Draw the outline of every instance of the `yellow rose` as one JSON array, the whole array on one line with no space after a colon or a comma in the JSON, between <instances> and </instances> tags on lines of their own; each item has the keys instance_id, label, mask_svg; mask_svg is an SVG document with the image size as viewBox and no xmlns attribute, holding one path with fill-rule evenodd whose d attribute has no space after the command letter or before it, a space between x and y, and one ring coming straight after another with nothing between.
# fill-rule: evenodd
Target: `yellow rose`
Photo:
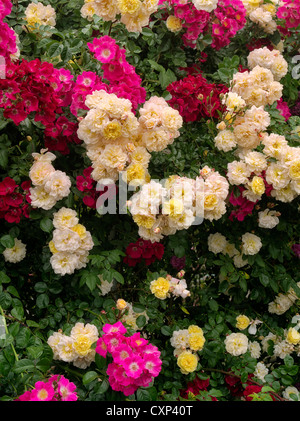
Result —
<instances>
[{"instance_id":1,"label":"yellow rose","mask_svg":"<svg viewBox=\"0 0 300 421\"><path fill-rule=\"evenodd\" d=\"M166 298L170 288L170 282L166 279L162 277L159 277L159 278L151 282L150 287L151 292L158 298L160 299L164 299Z\"/></svg>"},{"instance_id":2,"label":"yellow rose","mask_svg":"<svg viewBox=\"0 0 300 421\"><path fill-rule=\"evenodd\" d=\"M191 335L191 333L201 333L203 336L203 332L202 328L198 327L200 326L195 325L191 325L188 327L188 331Z\"/></svg>"},{"instance_id":3,"label":"yellow rose","mask_svg":"<svg viewBox=\"0 0 300 421\"><path fill-rule=\"evenodd\" d=\"M182 26L181 19L175 16L171 15L167 18L166 23L166 25L168 29L172 32L177 32L181 30L182 28Z\"/></svg>"},{"instance_id":4,"label":"yellow rose","mask_svg":"<svg viewBox=\"0 0 300 421\"><path fill-rule=\"evenodd\" d=\"M138 215L134 215L133 218L134 222L139 226L141 226L145 228L150 229L152 228L155 222L155 218L151 216L136 214Z\"/></svg>"},{"instance_id":5,"label":"yellow rose","mask_svg":"<svg viewBox=\"0 0 300 421\"><path fill-rule=\"evenodd\" d=\"M198 358L197 355L189 351L183 351L178 357L177 361L177 365L180 367L181 371L183 374L187 374L192 372L196 370L198 362Z\"/></svg>"},{"instance_id":6,"label":"yellow rose","mask_svg":"<svg viewBox=\"0 0 300 421\"><path fill-rule=\"evenodd\" d=\"M105 139L110 140L114 140L120 137L122 131L121 126L121 124L117 121L111 121L104 127L103 132Z\"/></svg>"},{"instance_id":7,"label":"yellow rose","mask_svg":"<svg viewBox=\"0 0 300 421\"><path fill-rule=\"evenodd\" d=\"M236 326L239 330L243 330L247 328L248 327L250 323L250 319L247 316L243 315L239 315L236 319L237 321Z\"/></svg>"},{"instance_id":8,"label":"yellow rose","mask_svg":"<svg viewBox=\"0 0 300 421\"><path fill-rule=\"evenodd\" d=\"M286 338L287 342L292 343L290 344L297 345L300 341L300 333L294 328L289 328Z\"/></svg>"},{"instance_id":9,"label":"yellow rose","mask_svg":"<svg viewBox=\"0 0 300 421\"><path fill-rule=\"evenodd\" d=\"M90 352L92 343L93 343L91 339L85 335L81 334L83 335L77 335L75 340L74 341L74 345L73 345L76 352L82 357L86 356L89 352Z\"/></svg>"},{"instance_id":10,"label":"yellow rose","mask_svg":"<svg viewBox=\"0 0 300 421\"><path fill-rule=\"evenodd\" d=\"M71 228L71 229L79 235L81 239L84 238L84 237L86 233L86 229L82 224L78 224Z\"/></svg>"},{"instance_id":11,"label":"yellow rose","mask_svg":"<svg viewBox=\"0 0 300 421\"><path fill-rule=\"evenodd\" d=\"M127 306L127 302L123 299L118 299L116 305L117 309L120 310L124 310Z\"/></svg>"},{"instance_id":12,"label":"yellow rose","mask_svg":"<svg viewBox=\"0 0 300 421\"><path fill-rule=\"evenodd\" d=\"M261 196L265 191L265 186L264 181L261 177L257 176L254 176L252 180L249 184L249 186L253 192L254 193L257 195Z\"/></svg>"},{"instance_id":13,"label":"yellow rose","mask_svg":"<svg viewBox=\"0 0 300 421\"><path fill-rule=\"evenodd\" d=\"M196 332L195 333L191 333L188 338L189 345L191 350L196 351L202 350L205 342L205 339L202 333Z\"/></svg>"}]
</instances>

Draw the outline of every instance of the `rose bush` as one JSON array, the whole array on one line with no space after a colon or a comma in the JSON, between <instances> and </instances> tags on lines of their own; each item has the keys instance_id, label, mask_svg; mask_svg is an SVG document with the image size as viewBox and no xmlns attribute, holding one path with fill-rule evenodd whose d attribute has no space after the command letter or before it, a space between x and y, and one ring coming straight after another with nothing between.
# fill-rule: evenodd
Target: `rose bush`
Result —
<instances>
[{"instance_id":1,"label":"rose bush","mask_svg":"<svg viewBox=\"0 0 300 421\"><path fill-rule=\"evenodd\" d=\"M300 168L299 57L300 0L179 0L33 0L3 0L0 6L0 214L1 218L0 255L0 400L5 401L146 401L276 401L300 399L300 335L299 218Z\"/></svg>"}]
</instances>

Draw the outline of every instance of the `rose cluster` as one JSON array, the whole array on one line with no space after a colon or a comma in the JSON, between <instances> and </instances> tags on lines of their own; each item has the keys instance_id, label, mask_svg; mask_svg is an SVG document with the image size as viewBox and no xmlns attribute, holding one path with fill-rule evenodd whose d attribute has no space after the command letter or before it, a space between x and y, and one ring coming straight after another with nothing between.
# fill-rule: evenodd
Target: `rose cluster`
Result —
<instances>
[{"instance_id":1,"label":"rose cluster","mask_svg":"<svg viewBox=\"0 0 300 421\"><path fill-rule=\"evenodd\" d=\"M139 263L144 262L147 266L151 264L157 260L161 260L163 256L164 252L164 245L158 242L153 242L139 238L135 243L131 243L127 246L125 251L126 255L123 260L127 265L134 267Z\"/></svg>"},{"instance_id":2,"label":"rose cluster","mask_svg":"<svg viewBox=\"0 0 300 421\"><path fill-rule=\"evenodd\" d=\"M54 272L63 276L66 274L72 274L75 270L79 270L87 265L89 252L93 247L94 245L91 234L83 225L78 223L79 222L76 210L63 207L53 215L53 224L55 228L53 232L53 237L49 244L49 247L52 254L50 262Z\"/></svg>"},{"instance_id":3,"label":"rose cluster","mask_svg":"<svg viewBox=\"0 0 300 421\"><path fill-rule=\"evenodd\" d=\"M37 381L34 386L34 388L25 392L16 399L16 401L77 401L78 397L76 391L76 385L70 381L62 375L53 375L45 381Z\"/></svg>"},{"instance_id":4,"label":"rose cluster","mask_svg":"<svg viewBox=\"0 0 300 421\"><path fill-rule=\"evenodd\" d=\"M243 185L244 189L241 194L249 200L255 202L261 199L262 195L266 192L266 182L268 187L270 195L277 200L285 203L293 201L300 194L300 161L299 148L289 146L287 141L284 136L273 133L268 134L264 133L261 137L261 143L263 147L262 152L247 150L239 154L240 160L233 161L227 165L228 170L227 175L230 184L237 185Z\"/></svg>"},{"instance_id":5,"label":"rose cluster","mask_svg":"<svg viewBox=\"0 0 300 421\"><path fill-rule=\"evenodd\" d=\"M87 43L88 48L94 55L97 60L101 62L103 73L103 78L109 82L109 92L117 95L118 97L128 99L132 104L132 111L135 112L139 104L145 102L146 96L146 90L141 86L142 82L141 77L137 74L133 65L129 64L126 58L126 51L124 48L120 48L114 39L106 35L99 38L94 38L93 43Z\"/></svg>"},{"instance_id":6,"label":"rose cluster","mask_svg":"<svg viewBox=\"0 0 300 421\"><path fill-rule=\"evenodd\" d=\"M184 271L181 271L176 275L178 278L172 276L168 274L165 278L160 277L150 282L150 289L157 299L163 300L170 296L186 298L186 297L190 296L190 292L187 288L187 283L185 279L183 279Z\"/></svg>"},{"instance_id":7,"label":"rose cluster","mask_svg":"<svg viewBox=\"0 0 300 421\"><path fill-rule=\"evenodd\" d=\"M114 94L101 90L87 95L85 103L89 109L85 117L79 122L78 137L84 141L87 151L87 155L92 162L93 171L91 175L94 180L99 181L106 178L116 182L121 171L123 180L134 185L142 184L149 178L148 167L151 156L149 152L163 150L179 136L179 129L182 125L182 119L177 110L172 109L163 98L152 97L139 109L140 117L138 118L132 111L132 104L129 99L119 98Z\"/></svg>"},{"instance_id":8,"label":"rose cluster","mask_svg":"<svg viewBox=\"0 0 300 421\"><path fill-rule=\"evenodd\" d=\"M83 369L87 368L95 359L95 350L90 346L98 340L99 336L97 326L90 324L84 324L78 321L71 329L70 335L63 334L61 331L55 332L49 337L47 342L54 354L53 359L71 363L76 367Z\"/></svg>"},{"instance_id":9,"label":"rose cluster","mask_svg":"<svg viewBox=\"0 0 300 421\"><path fill-rule=\"evenodd\" d=\"M174 355L177 359L177 365L179 366L181 373L186 375L193 372L197 369L199 358L198 352L202 350L206 340L202 328L196 325L191 325L186 329L180 329L174 331L170 340L172 347L174 347Z\"/></svg>"},{"instance_id":10,"label":"rose cluster","mask_svg":"<svg viewBox=\"0 0 300 421\"><path fill-rule=\"evenodd\" d=\"M120 20L129 32L141 32L143 27L148 26L151 14L157 11L158 5L158 0L86 0L81 10L81 16L91 21L94 14L100 17L105 21L114 21L120 16Z\"/></svg>"},{"instance_id":11,"label":"rose cluster","mask_svg":"<svg viewBox=\"0 0 300 421\"><path fill-rule=\"evenodd\" d=\"M253 255L257 254L262 246L261 239L256 235L252 233L248 232L242 235L241 242L239 249L236 248L234 244L230 243L225 236L220 233L209 234L208 239L208 250L215 254L221 253L230 257L233 258L234 265L239 268L243 267L248 263L245 256L249 255Z\"/></svg>"},{"instance_id":12,"label":"rose cluster","mask_svg":"<svg viewBox=\"0 0 300 421\"><path fill-rule=\"evenodd\" d=\"M174 0L168 0L168 16L166 19L167 28L171 31L177 33L183 32L182 37L185 46L195 48L200 34L208 35L212 35L212 47L217 50L229 44L232 37L246 25L246 10L241 0L228 1L230 0L209 0L205 1L201 0L178 2Z\"/></svg>"},{"instance_id":13,"label":"rose cluster","mask_svg":"<svg viewBox=\"0 0 300 421\"><path fill-rule=\"evenodd\" d=\"M106 359L108 352L111 356L113 361L108 364L107 370L108 378L111 388L116 391L120 391L126 396L132 395L139 387L147 387L152 382L154 378L158 376L161 370L162 362L160 358L160 352L157 347L151 344L137 332L130 336L125 336L127 330L122 323L119 321L112 325L107 323L103 327L103 335L97 340L96 352Z\"/></svg>"},{"instance_id":14,"label":"rose cluster","mask_svg":"<svg viewBox=\"0 0 300 421\"><path fill-rule=\"evenodd\" d=\"M26 27L30 32L37 28L39 28L41 25L46 26L55 27L56 23L56 14L55 10L52 6L48 5L46 7L43 3L39 2L36 3L32 2L27 7L25 11L25 19L27 23Z\"/></svg>"},{"instance_id":15,"label":"rose cluster","mask_svg":"<svg viewBox=\"0 0 300 421\"><path fill-rule=\"evenodd\" d=\"M220 94L227 92L229 90L225 85L213 83L209 83L200 73L196 74L190 74L184 78L168 85L167 89L173 97L168 102L171 106L179 111L185 122L191 122L199 120L202 118L219 118L219 112L223 112L224 108L220 99Z\"/></svg>"},{"instance_id":16,"label":"rose cluster","mask_svg":"<svg viewBox=\"0 0 300 421\"><path fill-rule=\"evenodd\" d=\"M300 1L298 0L282 0L279 5L277 12L277 18L281 20L283 27L284 30L287 30L287 28L297 28L300 24Z\"/></svg>"},{"instance_id":17,"label":"rose cluster","mask_svg":"<svg viewBox=\"0 0 300 421\"><path fill-rule=\"evenodd\" d=\"M30 200L29 196L30 182L24 181L21 186L17 185L15 181L10 177L5 177L0 183L0 218L10 223L20 223L22 216L29 218L29 206Z\"/></svg>"},{"instance_id":18,"label":"rose cluster","mask_svg":"<svg viewBox=\"0 0 300 421\"><path fill-rule=\"evenodd\" d=\"M11 28L9 26L5 21L4 23L4 18L10 14L12 9L12 4L10 0L3 0L0 5L0 57L5 59L6 62L14 61L18 59L20 54L20 51L18 46L19 40L18 36L15 31ZM0 66L0 74L6 69L1 67L5 65L1 61Z\"/></svg>"},{"instance_id":19,"label":"rose cluster","mask_svg":"<svg viewBox=\"0 0 300 421\"><path fill-rule=\"evenodd\" d=\"M139 228L139 235L144 239L154 242L159 241L166 235L173 235L176 231L189 228L194 223L198 223L199 219L217 220L221 218L226 212L225 200L229 191L229 185L227 180L216 171L206 166L200 170L199 176L194 179L177 176L171 176L165 181L164 185L153 180L143 185L139 191L132 196L128 205L134 220Z\"/></svg>"},{"instance_id":20,"label":"rose cluster","mask_svg":"<svg viewBox=\"0 0 300 421\"><path fill-rule=\"evenodd\" d=\"M79 141L76 135L77 121L76 123L67 118L63 113L65 107L71 105L73 84L73 77L69 70L63 69L55 69L51 63L37 59L30 61L24 59L20 62L14 63L8 62L6 68L6 79L0 79L0 107L4 109L3 114L5 118L11 119L17 126L28 117L32 117L34 121L42 123L45 127L44 135L45 137L45 146L50 150L57 150L64 154L69 153L68 143L74 142L78 143Z\"/></svg>"},{"instance_id":21,"label":"rose cluster","mask_svg":"<svg viewBox=\"0 0 300 421\"><path fill-rule=\"evenodd\" d=\"M30 169L29 174L33 187L29 187L31 208L41 208L45 210L48 210L54 207L57 202L68 196L70 192L71 181L64 171L56 170L52 164L56 157L53 153L47 151L47 149L43 149L38 153L33 153L34 162Z\"/></svg>"}]
</instances>

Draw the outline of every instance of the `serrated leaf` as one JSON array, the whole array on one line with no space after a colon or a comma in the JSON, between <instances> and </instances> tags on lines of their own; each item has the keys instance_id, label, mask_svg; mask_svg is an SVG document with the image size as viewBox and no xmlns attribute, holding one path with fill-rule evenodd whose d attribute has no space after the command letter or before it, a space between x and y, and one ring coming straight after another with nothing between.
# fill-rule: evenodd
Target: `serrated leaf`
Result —
<instances>
[{"instance_id":1,"label":"serrated leaf","mask_svg":"<svg viewBox=\"0 0 300 421\"><path fill-rule=\"evenodd\" d=\"M30 371L31 372L35 370L35 367L33 361L28 359L21 359L23 360L16 361L13 371L18 374L26 371Z\"/></svg>"}]
</instances>

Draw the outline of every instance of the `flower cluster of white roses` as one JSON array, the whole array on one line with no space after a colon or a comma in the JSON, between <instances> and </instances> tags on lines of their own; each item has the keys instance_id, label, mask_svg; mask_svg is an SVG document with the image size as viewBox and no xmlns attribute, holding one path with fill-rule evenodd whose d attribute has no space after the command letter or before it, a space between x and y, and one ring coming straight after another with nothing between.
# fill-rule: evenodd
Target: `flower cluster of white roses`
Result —
<instances>
[{"instance_id":1,"label":"flower cluster of white roses","mask_svg":"<svg viewBox=\"0 0 300 421\"><path fill-rule=\"evenodd\" d=\"M260 200L266 191L266 182L272 187L271 194L277 201L290 202L300 194L300 148L289 146L284 136L279 134L266 132L271 122L270 115L264 108L267 104L271 105L281 98L283 87L279 81L287 72L287 63L278 50L270 50L265 47L252 51L248 56L249 72L236 73L233 77L231 90L222 98L227 109L222 122L217 125L219 132L215 138L215 144L218 149L227 152L235 149L236 159L227 164L227 177L230 184L244 187L243 196L253 202ZM260 146L260 151L256 150Z\"/></svg>"},{"instance_id":2,"label":"flower cluster of white roses","mask_svg":"<svg viewBox=\"0 0 300 421\"><path fill-rule=\"evenodd\" d=\"M180 329L174 331L170 340L171 345L174 349L174 356L178 357L182 352L187 351L195 352L200 351L203 349L206 340L202 328L196 325L191 325L186 329Z\"/></svg>"},{"instance_id":3,"label":"flower cluster of white roses","mask_svg":"<svg viewBox=\"0 0 300 421\"><path fill-rule=\"evenodd\" d=\"M97 181L108 179L117 181L120 172L127 183L134 185L140 185L150 179L147 168L151 157L150 152L163 150L179 136L179 129L182 125L182 118L178 111L169 106L163 98L153 97L146 101L140 111L139 119L132 111L132 103L127 99L119 98L114 94L110 94L103 90L99 90L87 96L85 103L89 110L86 115L79 124L78 137L84 141L88 156L92 162L93 170L91 174L92 178Z\"/></svg>"},{"instance_id":4,"label":"flower cluster of white roses","mask_svg":"<svg viewBox=\"0 0 300 421\"><path fill-rule=\"evenodd\" d=\"M272 302L269 303L268 307L268 311L272 314L282 315L283 314L293 306L298 299L298 297L296 293L292 287L290 287L287 293L279 293ZM300 282L298 282L297 285L300 289Z\"/></svg>"},{"instance_id":5,"label":"flower cluster of white roses","mask_svg":"<svg viewBox=\"0 0 300 421\"><path fill-rule=\"evenodd\" d=\"M31 206L34 208L40 208L47 210L53 208L58 201L68 196L70 192L71 181L64 171L56 170L52 164L56 157L53 153L47 151L47 149L43 149L38 153L33 153L34 162L30 169L29 174L33 187L30 188L30 192Z\"/></svg>"},{"instance_id":6,"label":"flower cluster of white roses","mask_svg":"<svg viewBox=\"0 0 300 421\"><path fill-rule=\"evenodd\" d=\"M81 16L91 21L94 14L100 17L105 21L113 21L120 15L120 20L126 27L129 32L141 32L143 27L148 25L151 14L155 13L158 8L158 0L85 0L85 2L81 9Z\"/></svg>"},{"instance_id":7,"label":"flower cluster of white roses","mask_svg":"<svg viewBox=\"0 0 300 421\"><path fill-rule=\"evenodd\" d=\"M27 22L27 28L31 30L36 26L45 25L55 27L56 23L56 13L53 7L49 5L45 6L40 2L31 2L27 7L25 11L25 19Z\"/></svg>"},{"instance_id":8,"label":"flower cluster of white roses","mask_svg":"<svg viewBox=\"0 0 300 421\"><path fill-rule=\"evenodd\" d=\"M55 273L62 275L71 274L77 269L78 270L86 266L88 259L89 251L93 248L94 244L90 233L83 225L78 223L79 222L76 211L68 208L63 207L53 215L53 224L55 228L53 232L53 237L49 244L49 248L52 253L50 260L51 265Z\"/></svg>"},{"instance_id":9,"label":"flower cluster of white roses","mask_svg":"<svg viewBox=\"0 0 300 421\"><path fill-rule=\"evenodd\" d=\"M274 342L272 347L273 353L272 358L273 360L277 358L284 359L285 357L294 353L299 357L300 355L300 340L299 325L297 321L293 321L294 317L289 328L283 330L283 335L277 335L271 332L261 339L262 347L263 351L267 352L270 346L270 341ZM298 316L294 316L297 318Z\"/></svg>"},{"instance_id":10,"label":"flower cluster of white roses","mask_svg":"<svg viewBox=\"0 0 300 421\"><path fill-rule=\"evenodd\" d=\"M203 218L211 221L219 219L226 213L226 209L225 200L228 194L229 188L229 184L226 179L217 172L206 166L200 172L199 176L194 179L175 175L170 177L162 182L152 180L142 186L140 190L133 195L128 203L129 208L134 220L139 228L139 234L142 238L153 242L159 241L165 236L174 234L177 230L187 229L194 224L202 222Z\"/></svg>"},{"instance_id":11,"label":"flower cluster of white roses","mask_svg":"<svg viewBox=\"0 0 300 421\"><path fill-rule=\"evenodd\" d=\"M256 66L258 66L269 69L272 73L276 81L280 81L288 72L288 64L279 50L275 49L271 50L266 46L261 48L256 49L250 52L247 58L249 68L252 69Z\"/></svg>"},{"instance_id":12,"label":"flower cluster of white roses","mask_svg":"<svg viewBox=\"0 0 300 421\"><path fill-rule=\"evenodd\" d=\"M215 254L221 253L227 255L233 259L233 262L236 267L240 268L244 266L248 263L247 259L243 256L253 255L257 254L262 247L262 243L260 238L256 235L252 233L248 232L242 235L242 241L238 250L234 244L230 243L223 234L219 233L210 234L208 237L208 249Z\"/></svg>"},{"instance_id":13,"label":"flower cluster of white roses","mask_svg":"<svg viewBox=\"0 0 300 421\"><path fill-rule=\"evenodd\" d=\"M261 152L247 149L238 152L239 160L234 160L227 165L228 170L227 177L231 185L241 185L246 189L241 193L249 200L255 202L261 199L262 195L266 192L266 186L265 181L272 187L270 195L277 200L285 203L293 201L300 193L300 148L289 146L287 141L284 136L273 133L270 134L264 133L261 136L261 144L263 148Z\"/></svg>"},{"instance_id":14,"label":"flower cluster of white roses","mask_svg":"<svg viewBox=\"0 0 300 421\"><path fill-rule=\"evenodd\" d=\"M242 0L245 7L250 20L255 23L267 33L270 34L274 33L277 27L277 22L273 19L276 17L277 7L275 7L279 4L279 0L271 0L271 2L266 2L259 0Z\"/></svg>"},{"instance_id":15,"label":"flower cluster of white roses","mask_svg":"<svg viewBox=\"0 0 300 421\"><path fill-rule=\"evenodd\" d=\"M70 331L70 335L66 335L60 331L54 333L49 337L47 342L54 354L53 358L56 360L60 360L68 363L72 362L74 366L83 369L87 368L95 359L95 350L90 346L98 340L99 336L98 330L96 326L91 324L85 324L77 322Z\"/></svg>"},{"instance_id":16,"label":"flower cluster of white roses","mask_svg":"<svg viewBox=\"0 0 300 421\"><path fill-rule=\"evenodd\" d=\"M229 91L223 95L222 102L226 107L222 122L216 127L220 130L215 139L215 144L218 149L227 152L237 148L244 150L254 149L260 145L261 141L261 136L269 126L271 121L269 113L265 111L264 107L272 104L280 99L282 95L283 86L279 81L287 72L287 63L278 50L271 51L266 47L251 51L247 58L250 71L238 72L233 75Z\"/></svg>"}]
</instances>

